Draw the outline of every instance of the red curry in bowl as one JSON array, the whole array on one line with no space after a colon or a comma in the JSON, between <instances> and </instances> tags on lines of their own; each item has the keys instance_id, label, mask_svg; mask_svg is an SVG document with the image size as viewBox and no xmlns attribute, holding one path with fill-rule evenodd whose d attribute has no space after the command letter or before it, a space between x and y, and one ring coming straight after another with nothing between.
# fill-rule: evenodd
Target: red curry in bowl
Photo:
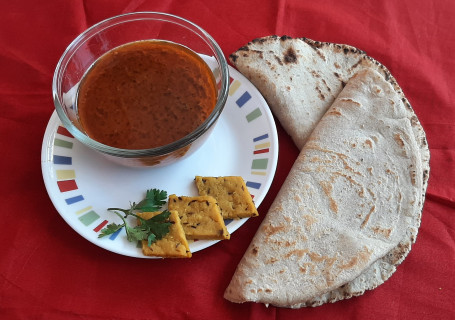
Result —
<instances>
[{"instance_id":1,"label":"red curry in bowl","mask_svg":"<svg viewBox=\"0 0 455 320\"><path fill-rule=\"evenodd\" d=\"M163 146L178 140L192 132L206 120L213 110L217 99L217 87L212 71L200 56L184 46L166 41L146 40L126 44L109 51L99 58L86 73L81 81L77 96L77 110L79 119L84 130L89 137L99 142L112 147L131 150L148 149Z\"/></svg>"}]
</instances>

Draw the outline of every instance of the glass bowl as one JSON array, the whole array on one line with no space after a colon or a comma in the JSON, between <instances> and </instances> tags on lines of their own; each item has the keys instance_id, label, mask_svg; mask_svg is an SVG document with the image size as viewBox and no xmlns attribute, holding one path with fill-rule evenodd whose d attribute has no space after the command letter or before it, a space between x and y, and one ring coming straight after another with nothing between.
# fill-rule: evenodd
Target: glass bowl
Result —
<instances>
[{"instance_id":1,"label":"glass bowl","mask_svg":"<svg viewBox=\"0 0 455 320\"><path fill-rule=\"evenodd\" d=\"M212 130L224 108L228 96L229 78L229 71L227 62L220 47L208 33L190 21L170 14L154 12L137 12L117 16L107 19L91 27L77 37L67 48L58 62L54 75L52 87L54 104L58 115L64 127L80 142L90 148L99 152L112 161L123 165L135 167L151 167L167 165L190 155L204 143ZM217 87L217 98L215 107L206 120L192 132L181 139L160 147L136 150L115 148L96 141L87 135L78 116L76 98L79 83L87 71L97 59L110 50L128 43L143 40L160 40L173 42L189 48L200 55L209 66L213 73Z\"/></svg>"}]
</instances>

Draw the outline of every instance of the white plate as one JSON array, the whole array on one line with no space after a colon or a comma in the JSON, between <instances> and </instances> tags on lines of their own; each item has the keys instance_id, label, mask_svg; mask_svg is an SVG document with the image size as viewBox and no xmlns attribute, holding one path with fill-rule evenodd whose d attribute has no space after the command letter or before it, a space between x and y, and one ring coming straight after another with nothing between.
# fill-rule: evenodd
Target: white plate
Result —
<instances>
[{"instance_id":1,"label":"white plate","mask_svg":"<svg viewBox=\"0 0 455 320\"><path fill-rule=\"evenodd\" d=\"M98 238L100 230L110 222L121 223L120 218L105 209L112 207L129 208L131 202L138 202L144 198L146 189L156 188L165 190L170 194L193 196L198 194L194 181L195 175L208 176L225 176L234 175L243 177L256 205L260 205L269 189L275 173L278 157L278 139L274 119L266 102L257 90L247 79L234 69L230 67L231 83L227 104L211 135L203 146L189 157L166 167L142 169L123 167L106 160L103 156L80 143L70 135L62 125L56 113L51 116L43 140L41 162L44 181L49 195L56 209L67 223L80 235L98 246L116 253L133 257L144 257L140 248L127 240L124 229L109 237ZM190 243L190 249L193 253L212 245L219 241L200 240ZM245 223L247 219L226 221L228 230L231 234Z\"/></svg>"}]
</instances>

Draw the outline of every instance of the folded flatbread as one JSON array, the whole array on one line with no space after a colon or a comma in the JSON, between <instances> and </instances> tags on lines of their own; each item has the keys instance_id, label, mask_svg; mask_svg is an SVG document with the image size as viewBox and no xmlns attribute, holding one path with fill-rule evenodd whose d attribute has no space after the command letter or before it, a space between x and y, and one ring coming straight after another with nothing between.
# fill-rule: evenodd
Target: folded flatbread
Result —
<instances>
[{"instance_id":1,"label":"folded flatbread","mask_svg":"<svg viewBox=\"0 0 455 320\"><path fill-rule=\"evenodd\" d=\"M362 294L365 290L374 288L385 281L406 256L416 238L421 218L421 213L428 174L428 149L423 131L409 105L392 81L376 68L365 67L358 70L335 90L326 88L333 96L329 106L305 139L300 154L281 189L239 264L225 294L225 298L234 302L255 301L282 307L298 308L305 306L315 306ZM299 106L280 103L280 107L286 108L283 113L300 114ZM325 53L325 62L337 60ZM310 63L319 73L323 67L317 68Z\"/></svg>"},{"instance_id":2,"label":"folded flatbread","mask_svg":"<svg viewBox=\"0 0 455 320\"><path fill-rule=\"evenodd\" d=\"M254 40L230 55L230 60L240 72L248 78L259 90L268 102L274 114L287 132L293 139L298 148L301 149L314 128L351 77L361 70L367 68L377 70L392 86L403 99L408 108L412 110L393 76L382 64L369 56L363 51L348 45L316 41L306 38L291 38L287 36L268 36ZM425 135L420 125L414 127L422 132L417 133L417 138L425 140Z\"/></svg>"},{"instance_id":3,"label":"folded flatbread","mask_svg":"<svg viewBox=\"0 0 455 320\"><path fill-rule=\"evenodd\" d=\"M406 118L410 121L416 142L419 147L422 170L421 200L416 213L420 216L424 201L429 175L429 151L424 131L412 108L395 79L383 65L360 50L348 45L316 41L306 38L291 38L287 36L269 36L254 40L231 55L231 62L259 88L283 126L294 140L297 146L301 149L317 123L352 76L363 69L374 69L391 85L405 106ZM319 305L328 301L332 302L361 294L366 290L375 288L390 277L409 252L415 239L415 234L409 234L385 256L375 262L361 273L357 278L334 290L308 301L305 305Z\"/></svg>"}]
</instances>

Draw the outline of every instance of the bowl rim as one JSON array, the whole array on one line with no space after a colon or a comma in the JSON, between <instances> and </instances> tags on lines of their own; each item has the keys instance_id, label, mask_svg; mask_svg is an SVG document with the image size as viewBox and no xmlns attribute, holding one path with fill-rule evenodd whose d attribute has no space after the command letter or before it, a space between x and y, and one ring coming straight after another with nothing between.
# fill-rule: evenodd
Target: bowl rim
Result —
<instances>
[{"instance_id":1,"label":"bowl rim","mask_svg":"<svg viewBox=\"0 0 455 320\"><path fill-rule=\"evenodd\" d=\"M90 27L77 36L67 47L60 58L56 66L53 77L52 87L54 106L58 115L64 126L78 141L102 153L117 157L126 158L162 156L172 153L191 144L201 136L211 127L215 124L222 112L226 103L228 97L229 79L229 69L227 61L220 47L210 34L194 23L186 19L179 16L167 13L150 11L141 11L117 15L103 20ZM215 107L207 118L200 126L184 137L178 140L166 145L154 148L144 149L125 149L108 146L89 137L76 127L66 114L61 103L58 92L58 86L61 81L61 70L64 70L72 55L82 44L84 40L89 38L101 31L118 24L138 20L152 19L157 20L158 17L168 22L175 23L182 27L188 28L189 26L197 30L196 34L203 40L208 43L215 54L215 58L218 62L220 69L221 84Z\"/></svg>"}]
</instances>

